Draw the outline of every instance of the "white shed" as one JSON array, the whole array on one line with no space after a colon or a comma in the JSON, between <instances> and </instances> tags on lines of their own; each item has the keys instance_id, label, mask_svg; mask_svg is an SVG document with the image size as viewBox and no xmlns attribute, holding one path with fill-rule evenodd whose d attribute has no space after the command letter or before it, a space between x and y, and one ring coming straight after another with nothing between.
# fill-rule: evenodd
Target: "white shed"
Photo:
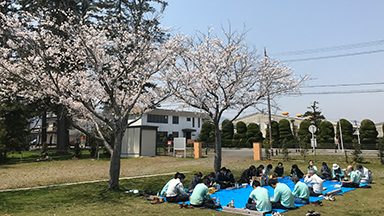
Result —
<instances>
[{"instance_id":1,"label":"white shed","mask_svg":"<svg viewBox=\"0 0 384 216\"><path fill-rule=\"evenodd\" d=\"M156 147L157 139L156 141L157 133L157 126L132 126L127 129L124 134L122 142L122 146L121 157L124 158L132 157L149 156L156 156Z\"/></svg>"}]
</instances>

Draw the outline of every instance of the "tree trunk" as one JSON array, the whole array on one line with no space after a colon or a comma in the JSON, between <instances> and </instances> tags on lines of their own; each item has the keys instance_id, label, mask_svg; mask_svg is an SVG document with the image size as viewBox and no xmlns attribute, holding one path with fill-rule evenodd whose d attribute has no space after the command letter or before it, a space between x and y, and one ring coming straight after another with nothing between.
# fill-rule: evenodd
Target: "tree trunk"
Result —
<instances>
[{"instance_id":1,"label":"tree trunk","mask_svg":"<svg viewBox=\"0 0 384 216\"><path fill-rule=\"evenodd\" d=\"M42 126L41 137L41 144L45 143L46 141L47 143L47 114L46 110L44 110L42 116L42 123L41 128Z\"/></svg>"},{"instance_id":2,"label":"tree trunk","mask_svg":"<svg viewBox=\"0 0 384 216\"><path fill-rule=\"evenodd\" d=\"M216 173L220 171L222 158L221 140L221 132L219 128L219 123L217 122L215 122L215 137L216 135L215 142L215 152L214 165L214 169Z\"/></svg>"},{"instance_id":3,"label":"tree trunk","mask_svg":"<svg viewBox=\"0 0 384 216\"><path fill-rule=\"evenodd\" d=\"M56 110L57 120L57 152L60 153L64 153L62 154L68 153L69 143L69 134L68 127L66 119L66 110L64 106L62 105L58 105Z\"/></svg>"},{"instance_id":4,"label":"tree trunk","mask_svg":"<svg viewBox=\"0 0 384 216\"><path fill-rule=\"evenodd\" d=\"M115 143L112 155L111 154L110 171L109 170L110 177L108 182L108 186L107 190L118 190L119 188L120 165L121 149L122 145L122 141L123 135L125 130L122 130L121 127L117 129L115 136Z\"/></svg>"}]
</instances>

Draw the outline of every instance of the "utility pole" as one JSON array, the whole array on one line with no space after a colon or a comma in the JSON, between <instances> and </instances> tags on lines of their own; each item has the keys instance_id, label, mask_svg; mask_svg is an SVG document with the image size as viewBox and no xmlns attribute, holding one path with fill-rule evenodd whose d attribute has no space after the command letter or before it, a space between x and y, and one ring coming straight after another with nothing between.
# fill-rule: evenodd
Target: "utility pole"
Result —
<instances>
[{"instance_id":1,"label":"utility pole","mask_svg":"<svg viewBox=\"0 0 384 216\"><path fill-rule=\"evenodd\" d=\"M268 83L267 90L267 94L268 108L268 112L269 128L269 138L270 148L272 156L273 156L272 143L272 130L271 119L271 115L270 98L269 89L269 85ZM266 59L268 57L266 52L266 48L264 48L264 55Z\"/></svg>"},{"instance_id":2,"label":"utility pole","mask_svg":"<svg viewBox=\"0 0 384 216\"><path fill-rule=\"evenodd\" d=\"M348 163L348 160L347 153L344 147L343 143L342 132L341 125L341 121L339 118L339 125L340 137L340 141L342 149L343 150L345 155L346 163Z\"/></svg>"}]
</instances>

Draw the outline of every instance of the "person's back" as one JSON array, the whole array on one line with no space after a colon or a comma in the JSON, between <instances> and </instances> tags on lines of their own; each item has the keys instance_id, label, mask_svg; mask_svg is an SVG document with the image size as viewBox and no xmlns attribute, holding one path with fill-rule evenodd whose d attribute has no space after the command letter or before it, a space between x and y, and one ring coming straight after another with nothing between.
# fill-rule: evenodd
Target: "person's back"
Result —
<instances>
[{"instance_id":1,"label":"person's back","mask_svg":"<svg viewBox=\"0 0 384 216\"><path fill-rule=\"evenodd\" d=\"M295 185L294 191L291 193L296 197L298 197L304 199L309 199L309 193L308 186L300 181Z\"/></svg>"},{"instance_id":2,"label":"person's back","mask_svg":"<svg viewBox=\"0 0 384 216\"><path fill-rule=\"evenodd\" d=\"M280 202L283 207L288 208L294 208L295 206L294 199L293 195L291 191L287 185L283 183L276 183L274 184L275 179L271 179L274 181L272 182L270 182L272 189L273 187L273 183L275 186L274 191L274 195L272 199L271 200L273 209L275 205L274 203L278 203Z\"/></svg>"},{"instance_id":3,"label":"person's back","mask_svg":"<svg viewBox=\"0 0 384 216\"><path fill-rule=\"evenodd\" d=\"M256 207L257 211L264 212L268 212L272 211L272 209L271 202L270 202L268 190L259 186L260 187L258 187L252 191L249 198L254 199L255 199L256 203Z\"/></svg>"},{"instance_id":4,"label":"person's back","mask_svg":"<svg viewBox=\"0 0 384 216\"><path fill-rule=\"evenodd\" d=\"M349 174L350 179L353 183L358 184L360 184L361 178L360 180L360 175L355 171L351 171Z\"/></svg>"},{"instance_id":5,"label":"person's back","mask_svg":"<svg viewBox=\"0 0 384 216\"><path fill-rule=\"evenodd\" d=\"M300 179L296 176L292 177L292 179L293 183L294 181L295 187L292 193L296 204L308 204L309 202L309 198L310 194L308 186L300 181Z\"/></svg>"},{"instance_id":6,"label":"person's back","mask_svg":"<svg viewBox=\"0 0 384 216\"><path fill-rule=\"evenodd\" d=\"M186 195L186 191L185 193L184 188L182 182L181 183L180 179L172 179L169 183L168 188L166 192L166 197L174 197L180 194L182 195Z\"/></svg>"},{"instance_id":7,"label":"person's back","mask_svg":"<svg viewBox=\"0 0 384 216\"><path fill-rule=\"evenodd\" d=\"M304 182L307 184L311 184L312 187L309 187L311 197L312 196L318 196L322 194L323 190L323 181L319 176L315 174L315 171L311 169L309 172L309 174L304 178Z\"/></svg>"},{"instance_id":8,"label":"person's back","mask_svg":"<svg viewBox=\"0 0 384 216\"><path fill-rule=\"evenodd\" d=\"M205 196L209 195L209 190L207 186L203 183L198 183L200 184L197 184L191 196L190 197L190 201L191 205L195 205L198 206L203 204L204 198Z\"/></svg>"},{"instance_id":9,"label":"person's back","mask_svg":"<svg viewBox=\"0 0 384 216\"><path fill-rule=\"evenodd\" d=\"M364 183L371 183L373 178L371 171L369 170L365 167L364 166L361 170L360 168L361 181L359 182Z\"/></svg>"}]
</instances>

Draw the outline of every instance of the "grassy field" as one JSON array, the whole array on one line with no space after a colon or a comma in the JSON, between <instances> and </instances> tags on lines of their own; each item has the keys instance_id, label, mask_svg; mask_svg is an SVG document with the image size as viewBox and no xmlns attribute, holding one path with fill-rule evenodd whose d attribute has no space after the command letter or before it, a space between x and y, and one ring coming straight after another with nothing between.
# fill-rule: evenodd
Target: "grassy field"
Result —
<instances>
[{"instance_id":1,"label":"grassy field","mask_svg":"<svg viewBox=\"0 0 384 216\"><path fill-rule=\"evenodd\" d=\"M181 209L175 204L163 204L151 205L144 197L124 192L133 189L137 189L141 191L148 189L156 193L173 175L145 178L139 178L120 181L121 191L105 192L106 182L56 187L35 190L8 192L0 192L0 215L9 214L13 216L20 215L108 215L229 215L218 211L198 209ZM108 179L109 160L101 160L83 159L85 160L67 160L33 163L24 163L0 166L0 185L3 189L92 180ZM372 184L372 189L359 189L337 196L335 202L323 200L324 206L313 206L307 205L283 214L287 216L305 215L310 210L314 210L324 215L380 215L384 213L383 199L384 195L384 166L380 165L377 159L367 159L364 165L373 171L375 184ZM122 159L121 176L123 177L174 172L179 171L191 171L186 174L187 185L197 170L207 174L213 169L213 157L199 159L163 157L150 157L142 158ZM225 157L222 164L232 170L237 180L243 171L252 164L256 165L272 163L275 167L280 159L276 158L271 161L255 161L250 158L243 158ZM322 161L326 161L330 165L336 162L342 167L347 167L343 156L318 156L316 165L320 167ZM300 157L292 157L290 161L284 163L285 171L287 175L292 164L296 163L304 171L307 165Z\"/></svg>"}]
</instances>

